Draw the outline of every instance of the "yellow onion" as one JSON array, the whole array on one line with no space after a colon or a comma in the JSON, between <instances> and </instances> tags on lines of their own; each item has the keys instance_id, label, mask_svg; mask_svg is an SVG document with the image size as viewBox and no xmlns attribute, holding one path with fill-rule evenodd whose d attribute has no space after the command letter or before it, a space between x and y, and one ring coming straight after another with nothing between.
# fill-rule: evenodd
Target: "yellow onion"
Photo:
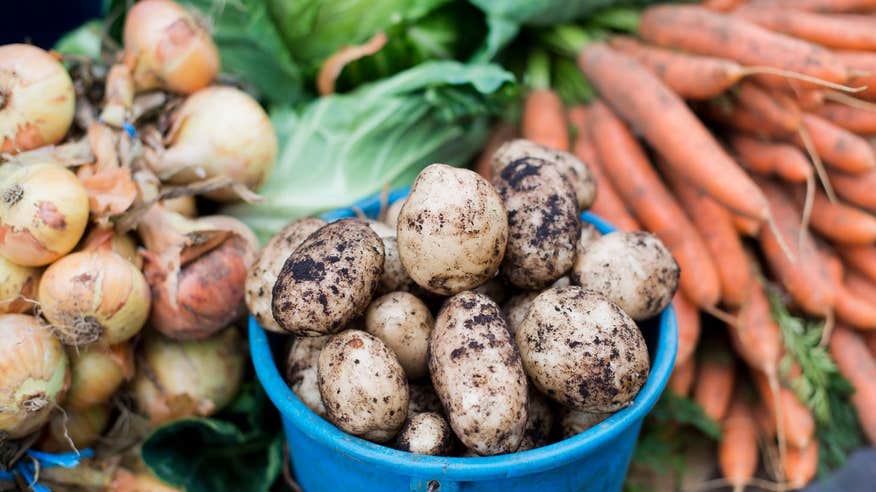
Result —
<instances>
[{"instance_id":1,"label":"yellow onion","mask_svg":"<svg viewBox=\"0 0 876 492\"><path fill-rule=\"evenodd\" d=\"M189 94L209 85L218 72L220 63L218 50L208 30L188 11L177 3L167 0L145 0L135 4L128 12L124 28L125 63L131 68L136 88L142 90L159 88L183 94Z\"/></svg>"},{"instance_id":2,"label":"yellow onion","mask_svg":"<svg viewBox=\"0 0 876 492\"><path fill-rule=\"evenodd\" d=\"M29 312L35 303L40 277L42 270L37 268L17 265L0 256L0 314Z\"/></svg>"},{"instance_id":3,"label":"yellow onion","mask_svg":"<svg viewBox=\"0 0 876 492\"><path fill-rule=\"evenodd\" d=\"M244 352L243 341L234 327L230 327L205 340L180 342L172 340L158 333L150 333L146 338L140 351L136 374L132 383L133 393L138 409L155 425L190 416L210 416L232 401L239 388L244 368Z\"/></svg>"},{"instance_id":4,"label":"yellow onion","mask_svg":"<svg viewBox=\"0 0 876 492\"><path fill-rule=\"evenodd\" d=\"M118 389L124 381L132 378L134 370L133 355L129 344L125 343L111 347L95 345L82 349L71 350L69 356L71 371L71 383L64 402L66 408L74 410L80 410L107 402Z\"/></svg>"},{"instance_id":5,"label":"yellow onion","mask_svg":"<svg viewBox=\"0 0 876 492\"><path fill-rule=\"evenodd\" d=\"M197 216L198 212L195 198L192 196L182 196L174 198L166 199L160 202L163 207L168 210L179 214L188 218L193 218Z\"/></svg>"},{"instance_id":6,"label":"yellow onion","mask_svg":"<svg viewBox=\"0 0 876 492\"><path fill-rule=\"evenodd\" d=\"M35 431L48 421L51 413L62 397L68 383L68 359L60 342L38 318L21 314L2 314L0 318L0 440L4 437L16 439Z\"/></svg>"},{"instance_id":7,"label":"yellow onion","mask_svg":"<svg viewBox=\"0 0 876 492\"><path fill-rule=\"evenodd\" d=\"M54 413L45 432L38 443L36 447L43 451L57 453L84 449L96 443L107 426L111 415L111 407L107 403L93 407L77 410L67 408L63 411Z\"/></svg>"},{"instance_id":8,"label":"yellow onion","mask_svg":"<svg viewBox=\"0 0 876 492\"><path fill-rule=\"evenodd\" d=\"M41 266L53 262L73 249L82 236L88 221L89 207L87 194L83 186L74 174L65 168L52 164L34 164L25 166L8 163L0 166L0 254L14 263L25 266Z\"/></svg>"},{"instance_id":9,"label":"yellow onion","mask_svg":"<svg viewBox=\"0 0 876 492\"><path fill-rule=\"evenodd\" d=\"M255 190L263 183L275 163L278 145L276 136L268 116L259 104L246 93L235 88L218 86L204 89L188 97L181 107L176 110L172 117L173 124L169 134L167 148L152 165L159 176L176 184L187 184L208 178L220 176L227 177L251 190ZM210 198L223 201L235 201L238 195L228 187L204 194Z\"/></svg>"},{"instance_id":10,"label":"yellow onion","mask_svg":"<svg viewBox=\"0 0 876 492\"><path fill-rule=\"evenodd\" d=\"M42 313L53 326L61 339L68 345L79 346L99 341L104 345L113 345L126 341L138 333L148 317L150 306L150 290L143 273L132 264L115 253L99 251L84 251L70 254L54 263L46 270L40 283L39 296Z\"/></svg>"},{"instance_id":11,"label":"yellow onion","mask_svg":"<svg viewBox=\"0 0 876 492\"><path fill-rule=\"evenodd\" d=\"M65 136L71 125L74 113L75 95L70 76L58 60L45 51L32 45L12 44L0 47L0 152L15 153L57 143Z\"/></svg>"},{"instance_id":12,"label":"yellow onion","mask_svg":"<svg viewBox=\"0 0 876 492\"><path fill-rule=\"evenodd\" d=\"M159 479L148 470L144 470L137 472L133 472L123 469L119 469L115 474L114 478L108 490L112 492L181 492L184 490L169 485Z\"/></svg>"},{"instance_id":13,"label":"yellow onion","mask_svg":"<svg viewBox=\"0 0 876 492\"><path fill-rule=\"evenodd\" d=\"M138 246L135 240L130 234L124 233L118 233L110 229L93 228L84 238L77 249L81 251L97 251L114 252L133 264L139 269L142 269L143 260L142 256L138 253Z\"/></svg>"}]
</instances>

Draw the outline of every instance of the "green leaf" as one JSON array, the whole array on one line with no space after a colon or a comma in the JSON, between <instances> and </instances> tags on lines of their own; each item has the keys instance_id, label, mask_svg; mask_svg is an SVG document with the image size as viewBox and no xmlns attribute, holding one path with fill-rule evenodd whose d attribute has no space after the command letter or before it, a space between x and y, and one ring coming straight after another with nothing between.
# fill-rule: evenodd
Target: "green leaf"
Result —
<instances>
[{"instance_id":1,"label":"green leaf","mask_svg":"<svg viewBox=\"0 0 876 492\"><path fill-rule=\"evenodd\" d=\"M269 490L281 472L283 464L283 434L277 432L279 421L265 394L257 384L251 382L244 387L236 399L214 418L191 418L173 422L154 431L143 444L141 453L144 461L158 477L170 484L182 487L188 492L230 492L244 490L256 492Z\"/></svg>"},{"instance_id":2,"label":"green leaf","mask_svg":"<svg viewBox=\"0 0 876 492\"><path fill-rule=\"evenodd\" d=\"M706 415L701 406L691 399L679 396L667 390L652 410L651 416L654 420L662 424L670 423L690 426L710 439L717 440L721 439L721 429L719 424Z\"/></svg>"},{"instance_id":3,"label":"green leaf","mask_svg":"<svg viewBox=\"0 0 876 492\"><path fill-rule=\"evenodd\" d=\"M102 23L97 20L92 20L87 22L78 28L67 33L57 41L54 47L56 51L67 54L87 57L93 59L99 59L101 49Z\"/></svg>"},{"instance_id":4,"label":"green leaf","mask_svg":"<svg viewBox=\"0 0 876 492\"><path fill-rule=\"evenodd\" d=\"M444 61L425 63L385 80L364 86L349 94L319 98L298 112L287 109L274 109L272 118L282 144L277 164L266 184L258 191L265 199L259 204L233 206L227 211L243 220L264 240L292 220L330 209L347 206L356 200L379 191L387 184L394 186L409 185L421 168L435 162L462 166L479 150L487 137L489 116L497 112L496 99L514 78L510 73L494 65L466 65L456 62Z\"/></svg>"}]
</instances>

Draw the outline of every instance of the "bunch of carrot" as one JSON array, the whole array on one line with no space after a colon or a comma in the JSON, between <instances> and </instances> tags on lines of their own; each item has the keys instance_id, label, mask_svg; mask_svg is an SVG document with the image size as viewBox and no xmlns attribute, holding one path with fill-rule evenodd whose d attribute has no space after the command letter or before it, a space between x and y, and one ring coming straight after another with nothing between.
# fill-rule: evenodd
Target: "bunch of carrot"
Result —
<instances>
[{"instance_id":1,"label":"bunch of carrot","mask_svg":"<svg viewBox=\"0 0 876 492\"><path fill-rule=\"evenodd\" d=\"M586 105L565 108L557 94L544 86L528 93L519 130L525 138L578 155L588 164L598 182L598 197L591 210L624 230L646 229L661 237L681 266L680 292L674 300L681 340L670 391L690 395L724 428L718 463L727 483L739 489L752 482L758 466L758 440L774 441L781 462L775 478L790 487L802 487L814 478L819 454L813 415L789 387L797 368L780 375L779 364L785 352L782 333L770 309L766 284L780 287L794 312L825 320L824 341L841 373L856 389L852 401L869 441L876 441L876 241L876 0L707 0L701 5L657 5L643 11L637 37L618 36L586 45L578 57L579 67L600 96ZM729 346L710 344L696 357L702 311L727 324ZM495 145L515 134L506 125L490 144ZM751 386L758 398L748 398L744 387Z\"/></svg>"}]
</instances>

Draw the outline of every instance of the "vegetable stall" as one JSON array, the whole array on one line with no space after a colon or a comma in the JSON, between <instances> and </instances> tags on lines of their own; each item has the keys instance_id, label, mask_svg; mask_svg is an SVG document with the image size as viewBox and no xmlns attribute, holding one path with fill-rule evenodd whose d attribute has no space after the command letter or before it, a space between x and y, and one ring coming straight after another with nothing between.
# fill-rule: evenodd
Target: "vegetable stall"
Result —
<instances>
[{"instance_id":1,"label":"vegetable stall","mask_svg":"<svg viewBox=\"0 0 876 492\"><path fill-rule=\"evenodd\" d=\"M0 45L0 490L241 491L356 489L353 468L332 476L336 451L305 473L306 451L293 441L290 422L312 438L351 443L358 459L399 464L413 491L500 485L527 488L529 470L579 464L556 472L557 487L589 487L584 490L798 490L842 468L851 452L876 441L876 3L873 0L706 0L701 2L463 0L106 0L103 16L63 35L54 46ZM584 463L604 453L622 470L599 485ZM606 445L612 432L632 432L636 446ZM284 377L281 400L264 367Z\"/></svg>"}]
</instances>

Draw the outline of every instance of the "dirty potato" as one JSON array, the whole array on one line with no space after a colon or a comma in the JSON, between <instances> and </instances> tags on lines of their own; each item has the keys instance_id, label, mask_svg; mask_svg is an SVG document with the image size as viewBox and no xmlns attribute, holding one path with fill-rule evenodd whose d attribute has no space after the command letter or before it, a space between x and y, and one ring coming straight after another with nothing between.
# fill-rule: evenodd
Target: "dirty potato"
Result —
<instances>
[{"instance_id":1,"label":"dirty potato","mask_svg":"<svg viewBox=\"0 0 876 492\"><path fill-rule=\"evenodd\" d=\"M395 352L409 380L416 380L426 375L428 368L428 358L429 338L434 324L434 320L427 306L414 295L406 292L392 292L374 300L367 309L365 316L365 330L380 339Z\"/></svg>"},{"instance_id":2,"label":"dirty potato","mask_svg":"<svg viewBox=\"0 0 876 492\"><path fill-rule=\"evenodd\" d=\"M330 337L320 354L318 364L318 379L319 389L326 411L326 418L343 431L377 442L386 442L394 437L405 422L409 401L409 391L403 368L394 353L379 339L365 332L357 330L347 330Z\"/></svg>"},{"instance_id":3,"label":"dirty potato","mask_svg":"<svg viewBox=\"0 0 876 492\"><path fill-rule=\"evenodd\" d=\"M386 224L390 227L395 230L397 227L399 215L401 210L405 203L406 199L402 198L402 199L397 200L387 208L383 221Z\"/></svg>"},{"instance_id":4,"label":"dirty potato","mask_svg":"<svg viewBox=\"0 0 876 492\"><path fill-rule=\"evenodd\" d=\"M399 254L397 238L394 236L382 238L385 253L384 270L383 274L380 280L379 291L384 293L401 290L409 291L413 289L416 285L404 267Z\"/></svg>"},{"instance_id":5,"label":"dirty potato","mask_svg":"<svg viewBox=\"0 0 876 492\"><path fill-rule=\"evenodd\" d=\"M442 414L443 410L441 403L430 382L422 383L410 382L409 386L410 400L409 398L408 417L418 413L432 412Z\"/></svg>"},{"instance_id":6,"label":"dirty potato","mask_svg":"<svg viewBox=\"0 0 876 492\"><path fill-rule=\"evenodd\" d=\"M471 292L463 292L447 300L436 320L431 339L429 366L432 381L455 433L466 446L475 449L480 455L496 455L515 451L522 440L527 417L527 382L519 356L497 305L485 296Z\"/></svg>"},{"instance_id":7,"label":"dirty potato","mask_svg":"<svg viewBox=\"0 0 876 492\"><path fill-rule=\"evenodd\" d=\"M318 364L320 352L328 340L328 336L320 337L297 337L291 347L287 359L286 380L290 388L307 407L320 416L325 416L325 410L319 390L318 379Z\"/></svg>"},{"instance_id":8,"label":"dirty potato","mask_svg":"<svg viewBox=\"0 0 876 492\"><path fill-rule=\"evenodd\" d=\"M526 317L516 332L516 341L527 373L537 388L549 397L571 408L592 412L613 412L630 404L647 379L650 364L646 344L636 323L615 304L600 294L575 286L547 289L533 301Z\"/></svg>"},{"instance_id":9,"label":"dirty potato","mask_svg":"<svg viewBox=\"0 0 876 492\"><path fill-rule=\"evenodd\" d=\"M609 417L612 413L594 413L578 410L565 409L560 420L560 426L563 440L579 434L595 426Z\"/></svg>"},{"instance_id":10,"label":"dirty potato","mask_svg":"<svg viewBox=\"0 0 876 492\"><path fill-rule=\"evenodd\" d=\"M437 413L427 412L414 415L407 420L396 438L395 447L400 450L418 454L438 456L444 456L449 455L453 448L454 437L450 427L442 415Z\"/></svg>"},{"instance_id":11,"label":"dirty potato","mask_svg":"<svg viewBox=\"0 0 876 492\"><path fill-rule=\"evenodd\" d=\"M530 386L529 393L529 403L528 416L524 432L524 437L517 451L523 451L544 446L550 443L553 432L555 418L553 409L548 399L534 388Z\"/></svg>"},{"instance_id":12,"label":"dirty potato","mask_svg":"<svg viewBox=\"0 0 876 492\"><path fill-rule=\"evenodd\" d=\"M482 294L488 297L498 304L506 302L511 294L511 288L505 283L501 277L494 277L476 288L472 290L477 293Z\"/></svg>"},{"instance_id":13,"label":"dirty potato","mask_svg":"<svg viewBox=\"0 0 876 492\"><path fill-rule=\"evenodd\" d=\"M539 292L529 291L516 294L509 299L502 307L503 315L506 321L510 334L514 335L528 312L532 302L539 294Z\"/></svg>"},{"instance_id":14,"label":"dirty potato","mask_svg":"<svg viewBox=\"0 0 876 492\"><path fill-rule=\"evenodd\" d=\"M506 165L492 181L502 199L508 214L509 238L501 269L508 281L517 287L533 290L542 289L561 277L573 267L580 226L574 191L556 168L550 166L543 160L535 158L523 158Z\"/></svg>"},{"instance_id":15,"label":"dirty potato","mask_svg":"<svg viewBox=\"0 0 876 492\"><path fill-rule=\"evenodd\" d=\"M275 332L286 333L274 320L271 308L272 289L286 260L308 236L326 224L323 220L315 218L304 218L288 225L269 240L260 252L256 260L247 275L245 286L245 301L249 311L264 329Z\"/></svg>"},{"instance_id":16,"label":"dirty potato","mask_svg":"<svg viewBox=\"0 0 876 492\"><path fill-rule=\"evenodd\" d=\"M354 219L344 219L326 225L309 236L285 262L273 288L272 297L272 309L273 317L281 328L298 336L319 336L337 332L350 321L363 313L376 290L383 271L384 253L382 240L364 222Z\"/></svg>"},{"instance_id":17,"label":"dirty potato","mask_svg":"<svg viewBox=\"0 0 876 492\"><path fill-rule=\"evenodd\" d=\"M603 236L593 224L586 222L582 222L577 243L576 244L576 255L583 255L592 244L597 240Z\"/></svg>"},{"instance_id":18,"label":"dirty potato","mask_svg":"<svg viewBox=\"0 0 876 492\"><path fill-rule=\"evenodd\" d=\"M491 161L492 175L496 177L509 164L523 158L536 158L544 160L557 169L573 187L576 197L576 202L580 211L589 208L595 200L597 191L595 179L586 164L572 154L540 145L525 139L517 139L504 143L495 153Z\"/></svg>"},{"instance_id":19,"label":"dirty potato","mask_svg":"<svg viewBox=\"0 0 876 492\"><path fill-rule=\"evenodd\" d=\"M634 320L643 320L657 315L668 306L677 288L680 271L678 264L661 241L652 233L640 232L613 232L600 238L589 246L584 253L576 258L572 276L575 283L587 289L598 291L620 306Z\"/></svg>"},{"instance_id":20,"label":"dirty potato","mask_svg":"<svg viewBox=\"0 0 876 492\"><path fill-rule=\"evenodd\" d=\"M479 175L469 170L455 168L442 164L431 164L419 174L400 213L397 234L399 252L405 269L414 281L425 289L441 295L451 295L478 286L494 276L503 258L508 237L508 219L501 199L493 187Z\"/></svg>"}]
</instances>

